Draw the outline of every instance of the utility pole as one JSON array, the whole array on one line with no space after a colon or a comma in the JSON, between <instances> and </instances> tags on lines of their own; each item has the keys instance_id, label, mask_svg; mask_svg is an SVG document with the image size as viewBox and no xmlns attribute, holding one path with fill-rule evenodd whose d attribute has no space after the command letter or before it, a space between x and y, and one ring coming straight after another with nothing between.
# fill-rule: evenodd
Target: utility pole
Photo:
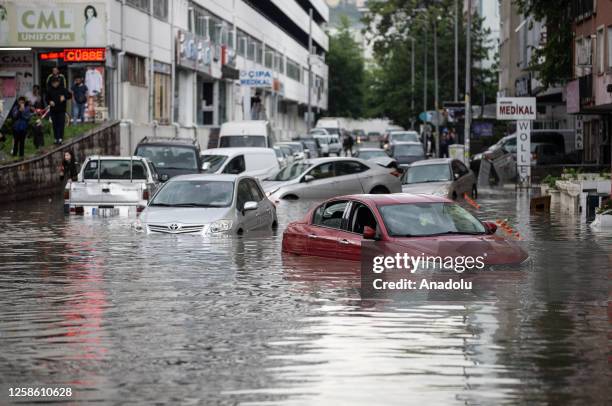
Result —
<instances>
[{"instance_id":1,"label":"utility pole","mask_svg":"<svg viewBox=\"0 0 612 406\"><path fill-rule=\"evenodd\" d=\"M426 112L427 110L427 84L428 68L427 64L428 60L427 55L428 51L427 34L427 28L425 25L425 33L424 48L423 46L424 52L424 70L423 93L423 111Z\"/></svg>"},{"instance_id":2,"label":"utility pole","mask_svg":"<svg viewBox=\"0 0 612 406\"><path fill-rule=\"evenodd\" d=\"M308 50L308 92L307 101L308 105L307 114L307 129L309 133L312 127L312 120L311 116L312 112L311 98L312 94L312 31L313 11L311 7L309 10L309 27Z\"/></svg>"},{"instance_id":3,"label":"utility pole","mask_svg":"<svg viewBox=\"0 0 612 406\"><path fill-rule=\"evenodd\" d=\"M433 29L434 35L433 39L434 47L434 96L435 132L436 154L437 157L441 157L440 152L440 141L439 124L440 118L439 109L438 86L438 63L437 40L437 20L438 16L436 15L433 19Z\"/></svg>"},{"instance_id":4,"label":"utility pole","mask_svg":"<svg viewBox=\"0 0 612 406\"><path fill-rule=\"evenodd\" d=\"M454 3L454 101L457 102L458 100L458 54L459 50L458 41L458 0L455 0Z\"/></svg>"},{"instance_id":5,"label":"utility pole","mask_svg":"<svg viewBox=\"0 0 612 406\"><path fill-rule=\"evenodd\" d=\"M416 114L415 109L415 37L410 37L412 42L411 57L411 111L413 115L411 122L411 127L414 131L415 127L415 122L416 120L414 115Z\"/></svg>"},{"instance_id":6,"label":"utility pole","mask_svg":"<svg viewBox=\"0 0 612 406\"><path fill-rule=\"evenodd\" d=\"M464 159L465 162L469 161L470 151L471 120L471 99L470 101L471 93L471 34L472 0L468 0L468 9L466 33L466 65L465 88L465 117L464 148L465 146Z\"/></svg>"}]
</instances>

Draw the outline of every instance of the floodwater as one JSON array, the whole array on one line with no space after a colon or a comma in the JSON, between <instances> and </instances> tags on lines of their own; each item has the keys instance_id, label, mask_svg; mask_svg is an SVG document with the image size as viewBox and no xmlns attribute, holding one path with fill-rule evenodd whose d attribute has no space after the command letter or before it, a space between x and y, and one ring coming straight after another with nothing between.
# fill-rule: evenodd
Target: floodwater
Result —
<instances>
[{"instance_id":1,"label":"floodwater","mask_svg":"<svg viewBox=\"0 0 612 406\"><path fill-rule=\"evenodd\" d=\"M43 200L0 208L0 341L0 403L29 402L36 399L8 397L10 387L70 387L74 396L57 400L69 403L134 404L398 404L472 405L505 404L606 404L610 399L608 273L612 265L611 235L592 233L585 224L560 213L529 215L528 200L509 191L481 192L479 218L488 219L508 218L528 243L535 266L530 271L496 275L487 279L487 295L476 302L421 301L414 303L360 300L358 274L351 263L284 257L279 253L283 229L288 222L302 216L313 202L289 202L278 205L279 232L233 238L204 239L192 236L144 235L134 232L126 218L64 217L60 200Z\"/></svg>"}]
</instances>

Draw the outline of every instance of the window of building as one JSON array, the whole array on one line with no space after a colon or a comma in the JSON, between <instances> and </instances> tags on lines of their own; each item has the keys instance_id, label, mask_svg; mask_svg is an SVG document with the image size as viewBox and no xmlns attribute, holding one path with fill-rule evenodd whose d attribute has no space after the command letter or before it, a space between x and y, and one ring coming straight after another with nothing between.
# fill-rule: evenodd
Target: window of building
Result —
<instances>
[{"instance_id":1,"label":"window of building","mask_svg":"<svg viewBox=\"0 0 612 406\"><path fill-rule=\"evenodd\" d=\"M156 0L152 2L153 8L153 16L159 19L166 21L168 18L168 0ZM126 0L126 4L139 9L149 14L151 4L149 0Z\"/></svg>"},{"instance_id":2,"label":"window of building","mask_svg":"<svg viewBox=\"0 0 612 406\"><path fill-rule=\"evenodd\" d=\"M273 64L274 56L275 51L269 48L268 48L266 49L265 50L265 55L264 59L265 67L271 69L273 68Z\"/></svg>"},{"instance_id":3,"label":"window of building","mask_svg":"<svg viewBox=\"0 0 612 406\"><path fill-rule=\"evenodd\" d=\"M275 52L274 57L274 70L282 74L284 74L285 70L283 58L282 54Z\"/></svg>"},{"instance_id":4,"label":"window of building","mask_svg":"<svg viewBox=\"0 0 612 406\"><path fill-rule=\"evenodd\" d=\"M608 69L612 69L612 26L607 27L607 65Z\"/></svg>"},{"instance_id":5,"label":"window of building","mask_svg":"<svg viewBox=\"0 0 612 406\"><path fill-rule=\"evenodd\" d=\"M580 67L588 67L592 66L592 42L590 37L576 39L576 64Z\"/></svg>"},{"instance_id":6,"label":"window of building","mask_svg":"<svg viewBox=\"0 0 612 406\"><path fill-rule=\"evenodd\" d=\"M262 43L260 42L256 42L256 51L255 60L257 64L263 65L263 56L264 48Z\"/></svg>"},{"instance_id":7,"label":"window of building","mask_svg":"<svg viewBox=\"0 0 612 406\"><path fill-rule=\"evenodd\" d=\"M197 115L198 119L198 124L203 125L214 125L214 83L208 81L198 80L198 98L199 102Z\"/></svg>"},{"instance_id":8,"label":"window of building","mask_svg":"<svg viewBox=\"0 0 612 406\"><path fill-rule=\"evenodd\" d=\"M605 42L604 29L603 27L597 30L596 43L597 55L596 53L597 73L603 73L605 68Z\"/></svg>"},{"instance_id":9,"label":"window of building","mask_svg":"<svg viewBox=\"0 0 612 406\"><path fill-rule=\"evenodd\" d=\"M246 34L240 31L239 31L237 35L237 50L239 55L246 58L246 54L248 38Z\"/></svg>"},{"instance_id":10,"label":"window of building","mask_svg":"<svg viewBox=\"0 0 612 406\"><path fill-rule=\"evenodd\" d=\"M288 77L295 80L299 82L301 81L301 69L300 65L296 62L288 58L287 57L286 66L286 73Z\"/></svg>"},{"instance_id":11,"label":"window of building","mask_svg":"<svg viewBox=\"0 0 612 406\"><path fill-rule=\"evenodd\" d=\"M123 67L123 81L129 82L133 85L138 86L146 86L146 58L131 54L127 54L124 56Z\"/></svg>"}]
</instances>

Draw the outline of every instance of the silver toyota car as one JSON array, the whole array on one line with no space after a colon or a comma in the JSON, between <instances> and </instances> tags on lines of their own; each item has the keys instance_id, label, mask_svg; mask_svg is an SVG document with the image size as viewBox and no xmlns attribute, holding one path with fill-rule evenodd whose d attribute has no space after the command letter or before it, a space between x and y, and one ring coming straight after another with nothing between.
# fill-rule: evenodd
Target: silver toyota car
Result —
<instances>
[{"instance_id":1,"label":"silver toyota car","mask_svg":"<svg viewBox=\"0 0 612 406\"><path fill-rule=\"evenodd\" d=\"M224 234L240 234L258 229L275 228L277 224L276 208L265 195L257 179L247 175L184 175L172 178L163 185L151 200L134 226L137 230L149 233L162 233L177 234L192 233L205 235Z\"/></svg>"},{"instance_id":2,"label":"silver toyota car","mask_svg":"<svg viewBox=\"0 0 612 406\"><path fill-rule=\"evenodd\" d=\"M273 177L266 179L263 183L266 194L273 201L280 199L290 200L303 199L322 199L346 194L369 193L401 193L401 182L399 178L400 173L392 168L384 168L374 162L349 157L339 158L321 158L298 161L286 167Z\"/></svg>"}]
</instances>

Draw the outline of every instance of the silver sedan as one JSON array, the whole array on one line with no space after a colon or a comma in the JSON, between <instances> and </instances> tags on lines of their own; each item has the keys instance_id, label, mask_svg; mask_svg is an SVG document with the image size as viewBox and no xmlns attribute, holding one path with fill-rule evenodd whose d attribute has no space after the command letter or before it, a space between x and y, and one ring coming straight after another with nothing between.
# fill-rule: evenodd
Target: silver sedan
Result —
<instances>
[{"instance_id":1,"label":"silver sedan","mask_svg":"<svg viewBox=\"0 0 612 406\"><path fill-rule=\"evenodd\" d=\"M415 162L408 166L402 178L402 191L406 193L423 194L429 194L456 199L467 193L473 198L477 198L477 182L474 173L465 165L460 161L456 159L442 158L444 159L432 159L419 161Z\"/></svg>"},{"instance_id":2,"label":"silver sedan","mask_svg":"<svg viewBox=\"0 0 612 406\"><path fill-rule=\"evenodd\" d=\"M397 171L382 167L373 162L348 157L346 158L319 158L296 162L280 171L277 175L265 180L263 184L267 195L273 200L320 199L333 197L346 194L367 193L396 193L401 192L401 183Z\"/></svg>"},{"instance_id":3,"label":"silver sedan","mask_svg":"<svg viewBox=\"0 0 612 406\"><path fill-rule=\"evenodd\" d=\"M182 234L187 233L206 235L225 234L240 234L258 229L273 228L278 224L275 206L265 195L257 179L250 176L238 175L185 175L172 178L163 185L151 200L134 226L139 231L154 233Z\"/></svg>"}]
</instances>

